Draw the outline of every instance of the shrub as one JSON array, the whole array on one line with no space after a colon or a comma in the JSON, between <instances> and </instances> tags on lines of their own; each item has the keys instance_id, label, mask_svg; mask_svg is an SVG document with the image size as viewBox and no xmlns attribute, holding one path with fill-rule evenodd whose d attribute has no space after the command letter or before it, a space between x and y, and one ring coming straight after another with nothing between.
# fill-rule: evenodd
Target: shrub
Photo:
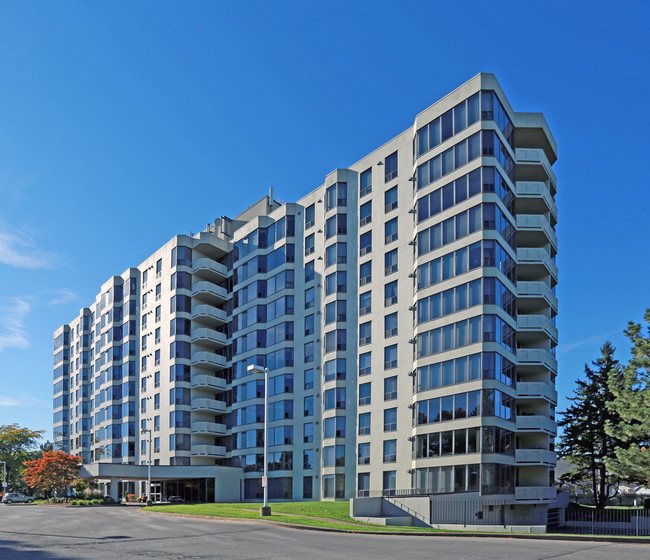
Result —
<instances>
[{"instance_id":1,"label":"shrub","mask_svg":"<svg viewBox=\"0 0 650 560\"><path fill-rule=\"evenodd\" d=\"M74 500L69 503L74 506L80 505L78 504L80 503L76 500Z\"/></svg>"},{"instance_id":2,"label":"shrub","mask_svg":"<svg viewBox=\"0 0 650 560\"><path fill-rule=\"evenodd\" d=\"M115 501L112 497L108 496L104 496L103 499L103 503L107 504L111 504L115 503Z\"/></svg>"}]
</instances>

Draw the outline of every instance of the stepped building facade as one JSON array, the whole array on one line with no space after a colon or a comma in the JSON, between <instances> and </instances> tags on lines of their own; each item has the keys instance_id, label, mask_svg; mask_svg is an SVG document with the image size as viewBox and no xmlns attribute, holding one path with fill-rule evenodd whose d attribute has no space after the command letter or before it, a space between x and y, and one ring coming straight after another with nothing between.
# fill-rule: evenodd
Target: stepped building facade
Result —
<instances>
[{"instance_id":1,"label":"stepped building facade","mask_svg":"<svg viewBox=\"0 0 650 560\"><path fill-rule=\"evenodd\" d=\"M262 493L264 418L268 419L268 496L274 500L346 499L352 496L398 495L493 496L515 505L547 507L555 498L553 482L557 359L557 269L555 141L542 114L514 112L493 74L479 74L416 116L412 126L350 167L331 172L320 186L296 202L279 204L271 194L233 218L221 217L197 235L177 235L138 266L108 280L88 307L54 333L54 428L57 447L84 458L84 471L115 497L146 492L147 465L151 462L152 496L162 499L179 494L189 500L260 500ZM264 374L249 371L251 364L269 369L269 410L264 407Z\"/></svg>"}]
</instances>

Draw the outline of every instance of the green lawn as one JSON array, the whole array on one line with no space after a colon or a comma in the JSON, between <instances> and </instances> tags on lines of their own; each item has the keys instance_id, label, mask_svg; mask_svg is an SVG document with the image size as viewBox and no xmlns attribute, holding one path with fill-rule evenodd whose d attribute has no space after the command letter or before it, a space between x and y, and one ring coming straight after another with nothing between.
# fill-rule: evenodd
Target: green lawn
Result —
<instances>
[{"instance_id":1,"label":"green lawn","mask_svg":"<svg viewBox=\"0 0 650 560\"><path fill-rule=\"evenodd\" d=\"M206 504L155 506L147 508L148 511L242 519L269 519L276 522L311 526L332 528L342 530L436 532L436 529L416 527L399 527L369 524L357 521L349 517L349 502L288 502L271 504L272 513L270 517L261 518L259 511L260 503Z\"/></svg>"}]
</instances>

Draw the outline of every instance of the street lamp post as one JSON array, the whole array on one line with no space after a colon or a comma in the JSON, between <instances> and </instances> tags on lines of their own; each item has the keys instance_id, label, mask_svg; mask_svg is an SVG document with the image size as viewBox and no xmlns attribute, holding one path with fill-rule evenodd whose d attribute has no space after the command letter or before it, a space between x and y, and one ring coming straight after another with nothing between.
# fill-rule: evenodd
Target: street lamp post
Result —
<instances>
[{"instance_id":1,"label":"street lamp post","mask_svg":"<svg viewBox=\"0 0 650 560\"><path fill-rule=\"evenodd\" d=\"M264 466L262 482L264 502L260 512L261 516L271 516L271 509L268 505L268 429L268 379L269 371L267 367L262 368L252 364L248 366L247 370L254 374L258 374L263 373L265 381L264 398Z\"/></svg>"},{"instance_id":2,"label":"street lamp post","mask_svg":"<svg viewBox=\"0 0 650 560\"><path fill-rule=\"evenodd\" d=\"M7 468L5 460L0 462L3 464L3 493L6 494L7 492Z\"/></svg>"},{"instance_id":3,"label":"street lamp post","mask_svg":"<svg viewBox=\"0 0 650 560\"><path fill-rule=\"evenodd\" d=\"M152 506L151 493L151 429L147 428L141 429L141 434L148 433L148 478L147 497L146 506Z\"/></svg>"}]
</instances>

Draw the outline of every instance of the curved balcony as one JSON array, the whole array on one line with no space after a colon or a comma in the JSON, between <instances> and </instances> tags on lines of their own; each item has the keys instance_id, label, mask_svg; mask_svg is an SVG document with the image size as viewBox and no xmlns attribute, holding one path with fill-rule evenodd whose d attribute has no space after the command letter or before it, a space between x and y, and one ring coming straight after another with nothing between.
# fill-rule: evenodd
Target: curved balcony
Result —
<instances>
[{"instance_id":1,"label":"curved balcony","mask_svg":"<svg viewBox=\"0 0 650 560\"><path fill-rule=\"evenodd\" d=\"M192 290L192 296L198 298L211 304L216 305L224 302L230 297L226 289L210 281L206 280L194 283Z\"/></svg>"},{"instance_id":2,"label":"curved balcony","mask_svg":"<svg viewBox=\"0 0 650 560\"><path fill-rule=\"evenodd\" d=\"M517 210L523 214L543 214L550 211L551 217L551 225L557 224L558 214L557 206L551 194L548 183L539 181L535 182L530 182L518 181L516 184Z\"/></svg>"},{"instance_id":3,"label":"curved balcony","mask_svg":"<svg viewBox=\"0 0 650 560\"><path fill-rule=\"evenodd\" d=\"M551 384L539 382L518 382L516 390L516 395L518 400L544 400L554 405L557 403L557 391Z\"/></svg>"},{"instance_id":4,"label":"curved balcony","mask_svg":"<svg viewBox=\"0 0 650 560\"><path fill-rule=\"evenodd\" d=\"M194 389L205 389L212 390L220 392L226 390L226 383L225 379L224 379L210 375L196 375L191 377L191 387Z\"/></svg>"},{"instance_id":5,"label":"curved balcony","mask_svg":"<svg viewBox=\"0 0 650 560\"><path fill-rule=\"evenodd\" d=\"M557 284L558 279L558 270L557 265L553 262L549 253L545 249L539 248L517 248L517 265L518 279L530 281L536 281L550 274Z\"/></svg>"},{"instance_id":6,"label":"curved balcony","mask_svg":"<svg viewBox=\"0 0 650 560\"><path fill-rule=\"evenodd\" d=\"M558 330L556 326L552 324L551 320L543 315L518 315L517 320L517 334L518 342L524 343L551 338L557 345L558 339Z\"/></svg>"},{"instance_id":7,"label":"curved balcony","mask_svg":"<svg viewBox=\"0 0 650 560\"><path fill-rule=\"evenodd\" d=\"M204 278L213 282L224 280L228 275L228 271L226 266L211 259L206 257L202 258L194 259L192 271L198 278Z\"/></svg>"},{"instance_id":8,"label":"curved balcony","mask_svg":"<svg viewBox=\"0 0 650 560\"><path fill-rule=\"evenodd\" d=\"M517 466L547 466L554 467L557 461L555 452L545 449L517 449L515 452L515 462Z\"/></svg>"},{"instance_id":9,"label":"curved balcony","mask_svg":"<svg viewBox=\"0 0 650 560\"><path fill-rule=\"evenodd\" d=\"M203 457L224 458L226 455L226 449L224 446L206 445L192 445L191 450L192 456L199 457Z\"/></svg>"},{"instance_id":10,"label":"curved balcony","mask_svg":"<svg viewBox=\"0 0 650 560\"><path fill-rule=\"evenodd\" d=\"M191 426L191 430L192 434L224 435L226 432L226 428L225 424L218 423L212 422L194 422Z\"/></svg>"},{"instance_id":11,"label":"curved balcony","mask_svg":"<svg viewBox=\"0 0 650 560\"><path fill-rule=\"evenodd\" d=\"M515 152L516 158L516 177L517 181L533 182L543 181L550 181L551 186L555 195L557 184L557 179L546 154L543 149L535 148L517 148Z\"/></svg>"},{"instance_id":12,"label":"curved balcony","mask_svg":"<svg viewBox=\"0 0 650 560\"><path fill-rule=\"evenodd\" d=\"M515 487L515 501L523 503L540 503L551 502L555 500L557 495L556 488L543 486L534 486L530 487Z\"/></svg>"},{"instance_id":13,"label":"curved balcony","mask_svg":"<svg viewBox=\"0 0 650 560\"><path fill-rule=\"evenodd\" d=\"M537 310L540 310L550 306L557 314L558 307L558 299L549 286L544 282L537 282L517 281L518 301L518 307L521 312L527 312L531 313Z\"/></svg>"},{"instance_id":14,"label":"curved balcony","mask_svg":"<svg viewBox=\"0 0 650 560\"><path fill-rule=\"evenodd\" d=\"M517 361L520 366L537 367L550 370L556 374L558 367L557 360L549 351L541 349L521 349L517 349Z\"/></svg>"},{"instance_id":15,"label":"curved balcony","mask_svg":"<svg viewBox=\"0 0 650 560\"><path fill-rule=\"evenodd\" d=\"M539 415L521 416L520 414L516 418L516 430L519 432L542 432L552 436L555 436L557 432L557 427L556 422L547 416Z\"/></svg>"},{"instance_id":16,"label":"curved balcony","mask_svg":"<svg viewBox=\"0 0 650 560\"><path fill-rule=\"evenodd\" d=\"M517 232L517 245L524 247L542 247L549 242L556 253L558 246L558 239L550 223L546 217L542 215L530 214L518 214L516 218Z\"/></svg>"},{"instance_id":17,"label":"curved balcony","mask_svg":"<svg viewBox=\"0 0 650 560\"><path fill-rule=\"evenodd\" d=\"M191 401L191 405L192 411L201 412L215 412L222 413L226 411L226 406L225 402L214 399L204 398L199 398Z\"/></svg>"},{"instance_id":18,"label":"curved balcony","mask_svg":"<svg viewBox=\"0 0 650 560\"><path fill-rule=\"evenodd\" d=\"M223 325L227 323L227 312L221 309L218 309L210 305L204 304L206 305L196 305L192 307L192 319L212 326Z\"/></svg>"},{"instance_id":19,"label":"curved balcony","mask_svg":"<svg viewBox=\"0 0 650 560\"><path fill-rule=\"evenodd\" d=\"M227 337L224 333L207 328L192 329L191 339L193 344L198 344L206 347L215 348L221 348L227 345Z\"/></svg>"},{"instance_id":20,"label":"curved balcony","mask_svg":"<svg viewBox=\"0 0 650 560\"><path fill-rule=\"evenodd\" d=\"M225 357L211 352L193 352L191 356L191 364L193 367L204 368L222 368L226 367L227 362Z\"/></svg>"}]
</instances>

